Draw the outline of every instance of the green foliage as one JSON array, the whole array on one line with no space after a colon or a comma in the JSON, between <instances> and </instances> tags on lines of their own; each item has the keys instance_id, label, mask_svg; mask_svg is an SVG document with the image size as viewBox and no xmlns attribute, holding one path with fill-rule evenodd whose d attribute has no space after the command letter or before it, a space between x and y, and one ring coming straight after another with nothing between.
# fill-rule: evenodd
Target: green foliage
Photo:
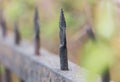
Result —
<instances>
[{"instance_id":1,"label":"green foliage","mask_svg":"<svg viewBox=\"0 0 120 82\"><path fill-rule=\"evenodd\" d=\"M20 29L21 35L22 36L24 37L22 38L26 38L31 39L29 38L33 37L34 34L33 27L30 26L32 25L25 24L23 25L22 25Z\"/></svg>"},{"instance_id":2,"label":"green foliage","mask_svg":"<svg viewBox=\"0 0 120 82\"><path fill-rule=\"evenodd\" d=\"M5 14L6 18L10 20L10 21L14 21L19 19L22 15L23 14L25 13L23 12L29 11L29 8L33 8L36 1L37 0L19 0L15 1L17 0L12 0L12 1L6 4L5 9Z\"/></svg>"},{"instance_id":3,"label":"green foliage","mask_svg":"<svg viewBox=\"0 0 120 82\"><path fill-rule=\"evenodd\" d=\"M115 20L113 18L114 13L113 4L111 1L102 1L97 5L96 9L94 18L95 16L94 21L94 25L96 37L96 40L94 41L89 40L86 44L84 48L83 55L84 55L82 63L83 66L90 71L90 75L89 73L87 77L88 78L88 82L93 82L97 76L99 74L103 74L107 68L109 66L113 63L114 59L115 52L111 44L110 43L113 38L115 31L116 27L115 26Z\"/></svg>"},{"instance_id":4,"label":"green foliage","mask_svg":"<svg viewBox=\"0 0 120 82\"><path fill-rule=\"evenodd\" d=\"M18 19L21 15L23 12L25 8L24 9L24 5L21 4L23 3L16 2L12 2L8 4L7 5L5 8L5 14L6 18L7 18L12 21L14 21Z\"/></svg>"},{"instance_id":5,"label":"green foliage","mask_svg":"<svg viewBox=\"0 0 120 82\"><path fill-rule=\"evenodd\" d=\"M4 69L2 65L0 65L0 75L4 74Z\"/></svg>"},{"instance_id":6,"label":"green foliage","mask_svg":"<svg viewBox=\"0 0 120 82\"><path fill-rule=\"evenodd\" d=\"M104 1L100 3L96 9L95 16L95 26L96 34L97 34L99 38L109 39L110 40L113 36L115 32L115 27L116 29L115 24L115 19L113 18L114 14L114 11L113 6L114 6L112 2L110 1Z\"/></svg>"},{"instance_id":7,"label":"green foliage","mask_svg":"<svg viewBox=\"0 0 120 82\"><path fill-rule=\"evenodd\" d=\"M44 23L40 25L42 31L40 32L44 35L43 36L48 38L52 36L54 37L56 34L57 32L58 34L58 28L59 30L58 25L59 23L58 18L60 17L55 17L57 18L53 18L52 21L47 22L49 21L41 22Z\"/></svg>"},{"instance_id":8,"label":"green foliage","mask_svg":"<svg viewBox=\"0 0 120 82\"><path fill-rule=\"evenodd\" d=\"M91 79L92 76L92 81L94 76L94 80L97 74L101 74L104 73L104 72L108 66L109 65L113 62L113 58L114 52L111 46L110 45L103 42L102 41L96 42L95 43L90 40L89 42L88 40L88 42L85 46L83 54L83 58L82 65L87 69L90 71L90 76L87 78Z\"/></svg>"}]
</instances>

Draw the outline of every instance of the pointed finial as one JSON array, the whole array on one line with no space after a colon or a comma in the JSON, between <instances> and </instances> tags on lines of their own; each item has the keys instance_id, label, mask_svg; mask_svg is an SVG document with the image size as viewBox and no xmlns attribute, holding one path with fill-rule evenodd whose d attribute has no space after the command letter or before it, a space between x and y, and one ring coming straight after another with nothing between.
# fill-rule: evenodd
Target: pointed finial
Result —
<instances>
[{"instance_id":1,"label":"pointed finial","mask_svg":"<svg viewBox=\"0 0 120 82\"><path fill-rule=\"evenodd\" d=\"M14 27L15 39L15 44L18 45L20 44L21 37L20 34L18 27L18 22L16 22L14 23Z\"/></svg>"},{"instance_id":2,"label":"pointed finial","mask_svg":"<svg viewBox=\"0 0 120 82\"><path fill-rule=\"evenodd\" d=\"M91 28L88 28L87 31L88 36L94 41L95 41L95 36Z\"/></svg>"},{"instance_id":3,"label":"pointed finial","mask_svg":"<svg viewBox=\"0 0 120 82\"><path fill-rule=\"evenodd\" d=\"M67 49L66 44L67 46L66 37L66 24L64 14L63 9L61 9L60 16L59 29L60 27L60 51L59 52L60 56L60 60L61 70L68 70L68 62L67 53Z\"/></svg>"},{"instance_id":4,"label":"pointed finial","mask_svg":"<svg viewBox=\"0 0 120 82\"><path fill-rule=\"evenodd\" d=\"M66 26L66 23L64 15L64 13L63 9L61 9L60 16L60 25L59 23L60 26L58 27L64 27L65 30Z\"/></svg>"},{"instance_id":5,"label":"pointed finial","mask_svg":"<svg viewBox=\"0 0 120 82\"><path fill-rule=\"evenodd\" d=\"M39 29L39 19L38 12L38 8L36 6L35 10L34 19L34 24L35 36L35 54L37 55L41 54L39 52L40 46L40 42Z\"/></svg>"},{"instance_id":6,"label":"pointed finial","mask_svg":"<svg viewBox=\"0 0 120 82\"><path fill-rule=\"evenodd\" d=\"M38 9L37 5L35 8L34 20L35 21L39 21Z\"/></svg>"}]
</instances>

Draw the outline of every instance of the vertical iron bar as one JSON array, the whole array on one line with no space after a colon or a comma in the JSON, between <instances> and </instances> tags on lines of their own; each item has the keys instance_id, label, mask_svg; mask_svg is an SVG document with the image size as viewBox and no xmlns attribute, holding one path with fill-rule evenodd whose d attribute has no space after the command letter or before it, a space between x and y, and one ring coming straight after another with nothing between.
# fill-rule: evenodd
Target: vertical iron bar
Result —
<instances>
[{"instance_id":1,"label":"vertical iron bar","mask_svg":"<svg viewBox=\"0 0 120 82\"><path fill-rule=\"evenodd\" d=\"M1 24L3 32L2 35L3 33L3 37L6 37L7 33L7 29L5 20L3 20Z\"/></svg>"},{"instance_id":2,"label":"vertical iron bar","mask_svg":"<svg viewBox=\"0 0 120 82\"><path fill-rule=\"evenodd\" d=\"M61 70L68 70L68 62L67 53L67 49L66 44L67 46L66 37L66 23L64 15L64 13L63 9L61 9L60 16L59 26L60 30L60 51L59 52L60 56L60 60Z\"/></svg>"},{"instance_id":3,"label":"vertical iron bar","mask_svg":"<svg viewBox=\"0 0 120 82\"><path fill-rule=\"evenodd\" d=\"M20 34L18 27L18 22L16 22L14 23L14 27L15 39L15 44L18 45L20 44L21 37Z\"/></svg>"},{"instance_id":4,"label":"vertical iron bar","mask_svg":"<svg viewBox=\"0 0 120 82\"><path fill-rule=\"evenodd\" d=\"M37 55L41 54L39 52L40 46L40 42L39 29L39 19L38 10L36 6L35 11L34 20L34 24L35 36L35 54Z\"/></svg>"},{"instance_id":5,"label":"vertical iron bar","mask_svg":"<svg viewBox=\"0 0 120 82\"><path fill-rule=\"evenodd\" d=\"M5 76L6 82L12 82L11 79L11 74L9 69L5 68Z\"/></svg>"},{"instance_id":6,"label":"vertical iron bar","mask_svg":"<svg viewBox=\"0 0 120 82\"><path fill-rule=\"evenodd\" d=\"M5 19L3 14L3 10L1 8L0 15L0 24L2 29L2 33L3 37L6 37L7 33L7 28Z\"/></svg>"},{"instance_id":7,"label":"vertical iron bar","mask_svg":"<svg viewBox=\"0 0 120 82\"><path fill-rule=\"evenodd\" d=\"M108 68L102 76L102 82L110 82L110 75L109 70Z\"/></svg>"}]
</instances>

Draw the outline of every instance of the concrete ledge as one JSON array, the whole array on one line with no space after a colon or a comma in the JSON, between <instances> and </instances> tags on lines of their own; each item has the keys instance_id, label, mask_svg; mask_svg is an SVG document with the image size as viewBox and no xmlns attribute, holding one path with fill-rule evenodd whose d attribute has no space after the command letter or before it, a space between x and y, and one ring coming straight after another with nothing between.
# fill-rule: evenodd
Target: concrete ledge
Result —
<instances>
[{"instance_id":1,"label":"concrete ledge","mask_svg":"<svg viewBox=\"0 0 120 82\"><path fill-rule=\"evenodd\" d=\"M86 82L85 75L87 74L85 70L82 68L81 68L75 64L69 62L69 71L61 71L60 68L59 63L60 65L59 58L59 57L43 49L41 49L41 56L35 56L34 53L34 46L29 44L28 42L23 41L20 46L17 46L15 45L13 40L14 40L13 36L8 36L8 37L4 39L0 36L0 63L1 63L13 72L20 78L24 80L26 82ZM102 81L98 80L94 82L100 82Z\"/></svg>"}]
</instances>

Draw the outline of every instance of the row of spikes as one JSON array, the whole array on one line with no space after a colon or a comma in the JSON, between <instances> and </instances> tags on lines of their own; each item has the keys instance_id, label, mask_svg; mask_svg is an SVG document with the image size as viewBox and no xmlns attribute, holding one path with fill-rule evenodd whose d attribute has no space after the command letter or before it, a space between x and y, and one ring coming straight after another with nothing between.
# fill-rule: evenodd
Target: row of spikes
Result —
<instances>
[{"instance_id":1,"label":"row of spikes","mask_svg":"<svg viewBox=\"0 0 120 82\"><path fill-rule=\"evenodd\" d=\"M65 20L64 13L63 9L61 9L60 16L59 29L60 27L60 53L59 51L60 55L60 60L61 70L68 70L68 61L67 54L66 39L66 22ZM35 38L34 36L35 42L34 41L35 45L35 52L34 50L35 55L39 56L40 54L39 49L40 51L40 32L39 17L38 9L36 6L34 16L34 28ZM15 40L14 40L16 45L20 45L21 39L21 35L19 31L18 21L15 21L14 24L14 32ZM0 12L0 23L2 31L2 35L4 39L7 35L7 28L5 19L3 15L4 14Z\"/></svg>"},{"instance_id":2,"label":"row of spikes","mask_svg":"<svg viewBox=\"0 0 120 82\"><path fill-rule=\"evenodd\" d=\"M66 43L67 45L66 36L66 23L64 15L64 13L63 9L61 9L60 14L59 26L60 32L59 31L60 43L59 53L60 55L60 60L61 70L69 70L68 67L68 61L67 52L67 48ZM40 47L40 35L39 35L40 33L39 28L40 30L39 21L39 15L37 7L35 8L34 19L34 24L35 38L35 53L36 55L40 55L40 51L39 53ZM21 37L19 30L18 23L18 21L15 21L14 24L14 29L15 39L15 43L16 45L20 45ZM0 24L1 24L2 29L2 33L3 37L6 37L7 33L7 29L5 20L2 18L0 19L2 20ZM92 40L95 40L95 38L94 34L91 29L87 29L87 32L89 36Z\"/></svg>"},{"instance_id":3,"label":"row of spikes","mask_svg":"<svg viewBox=\"0 0 120 82\"><path fill-rule=\"evenodd\" d=\"M60 59L60 69L63 70L69 70L68 68L68 64L67 49L66 34L66 23L64 15L64 13L63 9L61 9L60 16L59 26L60 32L59 31L60 43L59 53ZM39 9L35 8L34 19L34 24L35 38L35 55L40 55L39 48L40 50L40 38L39 33L40 35L39 27L40 29L39 22L39 17L38 10ZM21 38L20 33L18 27L18 22L16 21L14 25L15 40L15 44L18 45L20 45ZM2 32L4 38L7 34L7 30L6 32L7 29L5 20L3 18L1 19L2 21L0 22L2 27ZM95 35L94 34L91 28L88 28L86 31L89 37L94 41L96 41ZM109 82L108 80L110 79L109 76L108 72L104 75L103 80L103 82Z\"/></svg>"}]
</instances>

